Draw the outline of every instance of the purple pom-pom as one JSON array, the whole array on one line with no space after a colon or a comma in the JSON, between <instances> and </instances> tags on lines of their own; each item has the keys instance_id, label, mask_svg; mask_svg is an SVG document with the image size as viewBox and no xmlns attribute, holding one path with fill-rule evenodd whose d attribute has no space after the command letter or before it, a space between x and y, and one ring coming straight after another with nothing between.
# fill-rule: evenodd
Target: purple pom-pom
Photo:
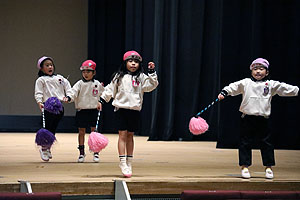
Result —
<instances>
[{"instance_id":1,"label":"purple pom-pom","mask_svg":"<svg viewBox=\"0 0 300 200\"><path fill-rule=\"evenodd\" d=\"M51 113L55 114L59 114L62 110L63 112L63 106L59 99L56 97L51 97L49 98L48 98L44 105L45 110L46 110Z\"/></svg>"},{"instance_id":2,"label":"purple pom-pom","mask_svg":"<svg viewBox=\"0 0 300 200\"><path fill-rule=\"evenodd\" d=\"M36 134L35 142L37 145L50 148L56 139L55 135L53 133L46 129L42 128L43 129L38 130Z\"/></svg>"},{"instance_id":3,"label":"purple pom-pom","mask_svg":"<svg viewBox=\"0 0 300 200\"><path fill-rule=\"evenodd\" d=\"M107 137L106 137L100 133L95 132L91 132L90 136L89 134L88 143L90 151L95 152L99 152L107 146L108 142L109 142Z\"/></svg>"}]
</instances>

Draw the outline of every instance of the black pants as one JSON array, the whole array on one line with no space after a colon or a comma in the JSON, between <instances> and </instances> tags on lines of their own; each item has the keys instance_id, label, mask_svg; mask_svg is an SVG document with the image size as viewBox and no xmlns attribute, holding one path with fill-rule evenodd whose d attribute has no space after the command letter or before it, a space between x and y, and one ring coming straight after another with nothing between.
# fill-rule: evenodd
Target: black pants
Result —
<instances>
[{"instance_id":1,"label":"black pants","mask_svg":"<svg viewBox=\"0 0 300 200\"><path fill-rule=\"evenodd\" d=\"M244 165L249 167L252 163L252 148L256 148L260 149L263 163L264 166L274 166L275 164L274 151L274 147L271 140L271 134L269 130L268 123L268 119L261 116L255 116L247 115L243 118L241 118L241 131L239 149L239 165L242 166Z\"/></svg>"},{"instance_id":2,"label":"black pants","mask_svg":"<svg viewBox=\"0 0 300 200\"><path fill-rule=\"evenodd\" d=\"M57 127L58 127L58 125L64 114L64 110L62 111L58 114L54 114L49 112L45 110L44 109L45 121L45 128L50 131L55 135Z\"/></svg>"}]
</instances>

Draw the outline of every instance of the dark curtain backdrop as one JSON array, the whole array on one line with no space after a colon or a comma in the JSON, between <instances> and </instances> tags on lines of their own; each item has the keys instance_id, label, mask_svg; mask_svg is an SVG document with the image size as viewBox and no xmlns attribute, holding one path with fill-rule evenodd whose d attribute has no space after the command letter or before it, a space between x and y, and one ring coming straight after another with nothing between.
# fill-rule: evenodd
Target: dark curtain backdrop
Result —
<instances>
[{"instance_id":1,"label":"dark curtain backdrop","mask_svg":"<svg viewBox=\"0 0 300 200\"><path fill-rule=\"evenodd\" d=\"M242 96L230 97L212 107L201 115L210 125L209 131L199 136L193 136L188 130L188 125L190 118L216 99L218 94L222 88L230 83L250 76L249 66L254 59L258 57L266 58L270 63L271 78L294 85L299 85L300 49L300 26L300 1L293 0L166 0L89 0L89 7L88 57L97 62L97 78L106 85L110 82L111 76L118 68L121 63L124 52L133 49L141 53L144 61L143 66L145 70L149 61L155 61L160 84L156 90L151 93L145 93L142 112L141 131L135 135L149 136L149 140L217 141L217 147L224 148L236 148L238 139L240 114L238 110ZM299 112L299 97L292 97L288 98L275 96L272 102L271 130L273 131L276 148L293 149L300 149ZM117 132L114 127L113 108L110 103L104 106L102 114L101 125L102 132Z\"/></svg>"}]
</instances>

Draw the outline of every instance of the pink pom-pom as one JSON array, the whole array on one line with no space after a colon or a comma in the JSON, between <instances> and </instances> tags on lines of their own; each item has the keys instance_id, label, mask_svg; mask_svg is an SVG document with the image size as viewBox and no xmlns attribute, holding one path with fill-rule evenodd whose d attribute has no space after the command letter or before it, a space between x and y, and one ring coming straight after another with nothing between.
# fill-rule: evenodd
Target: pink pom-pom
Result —
<instances>
[{"instance_id":1,"label":"pink pom-pom","mask_svg":"<svg viewBox=\"0 0 300 200\"><path fill-rule=\"evenodd\" d=\"M109 141L107 140L109 139L100 133L95 132L91 132L90 136L89 134L88 143L90 151L95 152L99 152L107 146Z\"/></svg>"},{"instance_id":2,"label":"pink pom-pom","mask_svg":"<svg viewBox=\"0 0 300 200\"><path fill-rule=\"evenodd\" d=\"M191 133L195 135L199 135L207 131L209 127L207 123L203 118L199 117L195 118L194 116L193 119L192 117L189 123L189 129Z\"/></svg>"}]
</instances>

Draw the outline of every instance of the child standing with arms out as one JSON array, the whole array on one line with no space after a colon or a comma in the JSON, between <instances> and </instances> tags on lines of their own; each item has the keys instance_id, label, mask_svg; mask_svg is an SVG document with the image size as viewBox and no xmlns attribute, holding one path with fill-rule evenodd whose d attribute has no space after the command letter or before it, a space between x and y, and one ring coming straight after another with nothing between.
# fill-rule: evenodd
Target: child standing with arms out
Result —
<instances>
[{"instance_id":1,"label":"child standing with arms out","mask_svg":"<svg viewBox=\"0 0 300 200\"><path fill-rule=\"evenodd\" d=\"M101 96L100 101L102 103L109 102L112 97L114 99L112 104L115 108L115 113L117 120L116 125L119 131L118 149L120 161L119 165L124 176L127 177L131 177L132 173L132 164L134 145L133 134L139 129L140 117L140 112L142 108L143 98L144 92L150 92L155 89L158 85L157 75L155 71L155 65L152 61L148 63L148 75L143 73L142 62L142 57L135 51L127 51L123 57L123 63L118 71L114 75L110 84L105 87L105 90Z\"/></svg>"},{"instance_id":2,"label":"child standing with arms out","mask_svg":"<svg viewBox=\"0 0 300 200\"><path fill-rule=\"evenodd\" d=\"M82 63L80 68L82 75L82 79L77 82L71 89L67 91L67 95L66 99L69 103L75 101L76 115L76 124L79 130L78 141L79 145L78 147L79 151L79 155L78 162L80 163L84 162L85 156L85 148L84 144L85 142L85 138L86 128L90 127L92 132L95 130L96 121L97 121L98 110L101 110L101 105L99 101L99 98L105 88L102 85L99 81L94 79L94 77L96 74L96 63L91 60L87 60ZM93 162L99 162L99 152L94 152Z\"/></svg>"},{"instance_id":3,"label":"child standing with arms out","mask_svg":"<svg viewBox=\"0 0 300 200\"><path fill-rule=\"evenodd\" d=\"M230 84L224 88L218 96L219 101L223 99L228 95L234 96L242 94L243 96L239 111L242 112L241 123L241 130L239 148L239 164L241 167L241 173L243 178L250 178L251 176L248 168L252 163L252 152L253 144L258 143L260 146L263 164L265 167L265 177L268 179L272 179L274 175L271 167L275 165L274 152L274 147L271 141L271 133L268 128L269 117L271 113L271 101L273 96L277 94L280 96L298 96L299 87L272 80L268 80L269 70L269 63L266 59L258 58L250 64L251 78L247 78Z\"/></svg>"},{"instance_id":4,"label":"child standing with arms out","mask_svg":"<svg viewBox=\"0 0 300 200\"><path fill-rule=\"evenodd\" d=\"M44 104L48 98L53 97L57 97L61 101L63 101L67 90L71 88L69 81L61 75L55 74L55 66L52 58L50 57L44 56L39 59L37 63L37 67L39 70L38 74L39 78L35 81L35 99L41 111L44 112L46 129L50 131L55 135L58 124L62 118L64 114L64 109L58 114L54 114L44 109ZM49 161L52 157L49 147L41 147L40 151L41 159L44 161Z\"/></svg>"}]
</instances>

